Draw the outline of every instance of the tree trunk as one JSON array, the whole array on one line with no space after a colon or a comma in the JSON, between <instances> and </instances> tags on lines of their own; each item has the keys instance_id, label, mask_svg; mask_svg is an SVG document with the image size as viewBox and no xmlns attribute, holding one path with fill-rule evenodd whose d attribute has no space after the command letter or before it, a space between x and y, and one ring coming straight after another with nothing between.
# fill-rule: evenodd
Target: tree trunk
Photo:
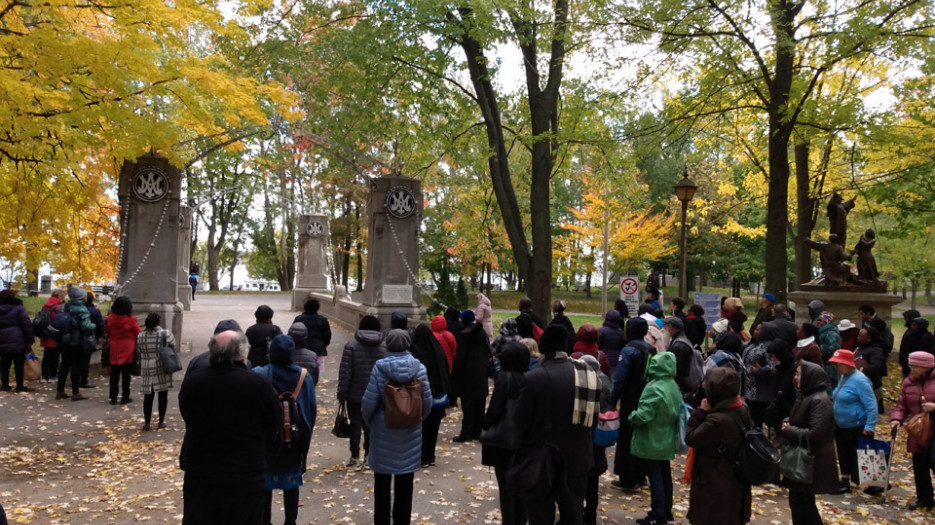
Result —
<instances>
[{"instance_id":1,"label":"tree trunk","mask_svg":"<svg viewBox=\"0 0 935 525\"><path fill-rule=\"evenodd\" d=\"M804 244L804 240L811 237L813 226L812 220L815 203L809 195L810 182L809 165L809 144L805 142L795 143L796 187L797 219L795 245L795 270L796 282L793 286L797 289L799 285L806 283L812 279L812 250Z\"/></svg>"},{"instance_id":2,"label":"tree trunk","mask_svg":"<svg viewBox=\"0 0 935 525\"><path fill-rule=\"evenodd\" d=\"M363 251L363 247L360 228L360 206L355 201L355 217L356 221L355 231L356 245L357 267L356 269L357 279L355 291L359 292L363 291L364 265L362 255Z\"/></svg>"}]
</instances>

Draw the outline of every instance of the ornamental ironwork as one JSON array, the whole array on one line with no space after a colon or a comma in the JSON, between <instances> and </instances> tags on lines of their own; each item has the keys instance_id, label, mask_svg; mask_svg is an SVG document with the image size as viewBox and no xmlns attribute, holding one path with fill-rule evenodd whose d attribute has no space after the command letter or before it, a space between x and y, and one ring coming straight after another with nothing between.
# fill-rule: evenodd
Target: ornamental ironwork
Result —
<instances>
[{"instance_id":1,"label":"ornamental ironwork","mask_svg":"<svg viewBox=\"0 0 935 525\"><path fill-rule=\"evenodd\" d=\"M308 235L312 237L318 237L324 234L324 225L320 221L314 220L308 223L306 230Z\"/></svg>"},{"instance_id":2,"label":"ornamental ironwork","mask_svg":"<svg viewBox=\"0 0 935 525\"><path fill-rule=\"evenodd\" d=\"M167 176L161 171L154 167L145 167L140 169L134 174L131 185L134 194L141 200L147 202L156 202L167 196L169 192L169 181Z\"/></svg>"},{"instance_id":3,"label":"ornamental ironwork","mask_svg":"<svg viewBox=\"0 0 935 525\"><path fill-rule=\"evenodd\" d=\"M404 186L397 186L389 190L386 195L385 206L390 215L399 219L410 217L416 210L416 199L410 189Z\"/></svg>"}]
</instances>

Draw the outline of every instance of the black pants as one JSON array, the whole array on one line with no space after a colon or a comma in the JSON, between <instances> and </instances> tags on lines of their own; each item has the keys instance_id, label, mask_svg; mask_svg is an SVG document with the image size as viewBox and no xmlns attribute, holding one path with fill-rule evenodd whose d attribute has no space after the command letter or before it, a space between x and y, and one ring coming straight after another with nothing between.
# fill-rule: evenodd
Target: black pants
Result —
<instances>
[{"instance_id":1,"label":"black pants","mask_svg":"<svg viewBox=\"0 0 935 525\"><path fill-rule=\"evenodd\" d=\"M362 409L360 403L346 403L351 432L349 440L349 446L352 458L359 458L361 442L361 434L363 434L363 444L365 456L369 455L370 445L370 431L368 427L363 424Z\"/></svg>"},{"instance_id":2,"label":"black pants","mask_svg":"<svg viewBox=\"0 0 935 525\"><path fill-rule=\"evenodd\" d=\"M588 476L587 483L584 502L585 501L583 516L584 525L596 525L597 521L597 509L599 502L599 494L600 474L592 476Z\"/></svg>"},{"instance_id":3,"label":"black pants","mask_svg":"<svg viewBox=\"0 0 935 525\"><path fill-rule=\"evenodd\" d=\"M64 393L65 389L66 378L70 375L72 387L72 394L78 394L81 381L81 358L83 354L83 350L78 346L67 346L63 347L59 347L61 351L61 365L58 373L57 386L58 393Z\"/></svg>"},{"instance_id":4,"label":"black pants","mask_svg":"<svg viewBox=\"0 0 935 525\"><path fill-rule=\"evenodd\" d=\"M15 375L16 385L19 389L24 386L24 370L25 354L2 354L0 357L0 381L3 387L10 387L10 367L13 365Z\"/></svg>"},{"instance_id":5,"label":"black pants","mask_svg":"<svg viewBox=\"0 0 935 525\"><path fill-rule=\"evenodd\" d=\"M233 486L219 483L215 480L199 479L186 475L183 484L183 516L182 525L257 525L262 523L266 501L265 481L261 478L258 483L248 483Z\"/></svg>"},{"instance_id":6,"label":"black pants","mask_svg":"<svg viewBox=\"0 0 935 525\"><path fill-rule=\"evenodd\" d=\"M440 424L445 415L446 410L444 406L433 407L429 415L422 423L422 446L421 459L423 463L434 463L436 458L435 453Z\"/></svg>"},{"instance_id":7,"label":"black pants","mask_svg":"<svg viewBox=\"0 0 935 525\"><path fill-rule=\"evenodd\" d=\"M374 525L390 525L392 516L392 525L410 525L412 504L414 473L402 474L384 474L374 473ZM391 483L393 479L392 502L391 510Z\"/></svg>"},{"instance_id":8,"label":"black pants","mask_svg":"<svg viewBox=\"0 0 935 525\"><path fill-rule=\"evenodd\" d=\"M616 450L614 460L614 472L618 477L621 484L628 487L634 487L643 482L647 477L640 467L638 459L631 454L630 450L633 432L633 427L629 424L628 417L630 412L620 411L620 428L616 446Z\"/></svg>"},{"instance_id":9,"label":"black pants","mask_svg":"<svg viewBox=\"0 0 935 525\"><path fill-rule=\"evenodd\" d=\"M506 481L506 473L509 465L506 463L494 467L496 477L498 484L499 496L499 500L503 525L523 525L527 522L525 503L522 499L515 496L510 489Z\"/></svg>"},{"instance_id":10,"label":"black pants","mask_svg":"<svg viewBox=\"0 0 935 525\"><path fill-rule=\"evenodd\" d=\"M539 499L525 500L529 525L554 525L556 505L560 514L560 525L582 525L583 519L584 498L587 485L587 474L578 476L565 475L566 487L562 492L554 497L547 497Z\"/></svg>"},{"instance_id":11,"label":"black pants","mask_svg":"<svg viewBox=\"0 0 935 525\"><path fill-rule=\"evenodd\" d=\"M41 362L41 374L43 379L50 379L57 378L59 367L60 350L56 347L44 347L43 356Z\"/></svg>"},{"instance_id":12,"label":"black pants","mask_svg":"<svg viewBox=\"0 0 935 525\"><path fill-rule=\"evenodd\" d=\"M299 487L294 487L293 489L283 490L283 503L285 515L284 525L295 525L297 520L299 501ZM272 524L271 517L272 513L273 491L266 491L266 502L262 524Z\"/></svg>"},{"instance_id":13,"label":"black pants","mask_svg":"<svg viewBox=\"0 0 935 525\"><path fill-rule=\"evenodd\" d=\"M792 520L793 525L822 525L823 522L818 511L814 494L802 492L790 491L788 497Z\"/></svg>"},{"instance_id":14,"label":"black pants","mask_svg":"<svg viewBox=\"0 0 935 525\"><path fill-rule=\"evenodd\" d=\"M850 477L855 483L859 480L857 466L857 454L858 438L862 433L863 427L843 428L835 425L835 439L841 475Z\"/></svg>"},{"instance_id":15,"label":"black pants","mask_svg":"<svg viewBox=\"0 0 935 525\"><path fill-rule=\"evenodd\" d=\"M143 405L144 411L144 420L147 425L151 422L152 411L155 394L151 392L144 395ZM159 402L158 411L159 409L159 423L163 423L167 409L168 399L168 393L167 389L162 391L158 392Z\"/></svg>"},{"instance_id":16,"label":"black pants","mask_svg":"<svg viewBox=\"0 0 935 525\"><path fill-rule=\"evenodd\" d=\"M111 400L116 400L118 392L118 384L122 379L122 387L121 391L123 399L129 399L130 395L130 389L131 377L130 370L134 365L131 363L116 365L110 365L111 371L110 375L109 396Z\"/></svg>"},{"instance_id":17,"label":"black pants","mask_svg":"<svg viewBox=\"0 0 935 525\"><path fill-rule=\"evenodd\" d=\"M83 387L89 384L89 371L91 356L92 354L81 350L79 358L80 360L80 372L81 386Z\"/></svg>"},{"instance_id":18,"label":"black pants","mask_svg":"<svg viewBox=\"0 0 935 525\"><path fill-rule=\"evenodd\" d=\"M765 422L766 414L767 409L770 403L768 402L746 400L749 408L751 417L753 424L756 428L761 428Z\"/></svg>"},{"instance_id":19,"label":"black pants","mask_svg":"<svg viewBox=\"0 0 935 525\"><path fill-rule=\"evenodd\" d=\"M461 397L461 404L463 415L460 436L473 439L479 439L482 430L484 414L486 403L486 397Z\"/></svg>"},{"instance_id":20,"label":"black pants","mask_svg":"<svg viewBox=\"0 0 935 525\"><path fill-rule=\"evenodd\" d=\"M935 470L935 465L932 464L929 451L922 453L912 453L912 465L916 490L917 498L920 503L926 506L931 506L935 505L935 495L933 495L933 487L932 483L931 472Z\"/></svg>"}]
</instances>

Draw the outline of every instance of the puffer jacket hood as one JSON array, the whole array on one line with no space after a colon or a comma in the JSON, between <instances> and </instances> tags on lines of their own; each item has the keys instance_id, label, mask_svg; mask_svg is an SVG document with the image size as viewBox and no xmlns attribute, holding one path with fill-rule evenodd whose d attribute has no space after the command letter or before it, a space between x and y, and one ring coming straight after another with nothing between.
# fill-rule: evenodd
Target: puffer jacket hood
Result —
<instances>
[{"instance_id":1,"label":"puffer jacket hood","mask_svg":"<svg viewBox=\"0 0 935 525\"><path fill-rule=\"evenodd\" d=\"M806 361L801 361L800 395L804 397L814 392L826 389L828 384L828 377L823 368L819 365Z\"/></svg>"},{"instance_id":2,"label":"puffer jacket hood","mask_svg":"<svg viewBox=\"0 0 935 525\"><path fill-rule=\"evenodd\" d=\"M674 354L670 352L663 352L653 356L649 366L648 374L651 379L657 379L674 378L676 375L677 367L676 358Z\"/></svg>"},{"instance_id":3,"label":"puffer jacket hood","mask_svg":"<svg viewBox=\"0 0 935 525\"><path fill-rule=\"evenodd\" d=\"M355 334L355 340L364 345L369 346L378 346L384 341L384 335L381 331L365 330L358 330Z\"/></svg>"},{"instance_id":4,"label":"puffer jacket hood","mask_svg":"<svg viewBox=\"0 0 935 525\"><path fill-rule=\"evenodd\" d=\"M609 310L605 315L604 321L602 326L619 327L621 317L620 313L616 310Z\"/></svg>"},{"instance_id":5,"label":"puffer jacket hood","mask_svg":"<svg viewBox=\"0 0 935 525\"><path fill-rule=\"evenodd\" d=\"M281 364L289 364L293 362L296 347L292 337L285 335L278 335L271 340L269 351L269 359L270 363Z\"/></svg>"},{"instance_id":6,"label":"puffer jacket hood","mask_svg":"<svg viewBox=\"0 0 935 525\"><path fill-rule=\"evenodd\" d=\"M432 332L439 332L447 330L447 322L443 315L437 315L432 318L431 324Z\"/></svg>"},{"instance_id":7,"label":"puffer jacket hood","mask_svg":"<svg viewBox=\"0 0 935 525\"><path fill-rule=\"evenodd\" d=\"M628 319L626 326L625 333L627 341L634 340L641 340L648 334L648 322L644 319L640 317Z\"/></svg>"},{"instance_id":8,"label":"puffer jacket hood","mask_svg":"<svg viewBox=\"0 0 935 525\"><path fill-rule=\"evenodd\" d=\"M500 335L507 337L518 336L519 332L519 328L517 323L514 318L508 318L503 321L499 330Z\"/></svg>"},{"instance_id":9,"label":"puffer jacket hood","mask_svg":"<svg viewBox=\"0 0 935 525\"><path fill-rule=\"evenodd\" d=\"M586 324L580 327L577 333L576 340L578 342L586 343L590 344L592 343L596 344L598 335L597 330L594 326Z\"/></svg>"},{"instance_id":10,"label":"puffer jacket hood","mask_svg":"<svg viewBox=\"0 0 935 525\"><path fill-rule=\"evenodd\" d=\"M479 305L485 305L489 307L491 304L490 300L482 293L478 293L476 296Z\"/></svg>"},{"instance_id":11,"label":"puffer jacket hood","mask_svg":"<svg viewBox=\"0 0 935 525\"><path fill-rule=\"evenodd\" d=\"M388 353L386 357L376 362L375 366L391 381L399 383L406 383L419 374L420 367L425 368L421 363L406 352L396 352L394 353Z\"/></svg>"},{"instance_id":12,"label":"puffer jacket hood","mask_svg":"<svg viewBox=\"0 0 935 525\"><path fill-rule=\"evenodd\" d=\"M916 317L910 322L918 325L920 332L925 332L928 330L929 324L928 320L923 317Z\"/></svg>"},{"instance_id":13,"label":"puffer jacket hood","mask_svg":"<svg viewBox=\"0 0 935 525\"><path fill-rule=\"evenodd\" d=\"M294 322L290 327L288 331L288 336L292 337L297 348L305 348L308 335L308 330L304 323L298 322Z\"/></svg>"}]
</instances>

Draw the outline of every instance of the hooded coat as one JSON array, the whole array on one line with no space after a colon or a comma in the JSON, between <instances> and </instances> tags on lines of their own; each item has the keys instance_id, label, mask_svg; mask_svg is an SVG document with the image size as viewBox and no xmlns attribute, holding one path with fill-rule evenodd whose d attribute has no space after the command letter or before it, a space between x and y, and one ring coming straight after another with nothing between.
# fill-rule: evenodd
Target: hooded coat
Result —
<instances>
[{"instance_id":1,"label":"hooded coat","mask_svg":"<svg viewBox=\"0 0 935 525\"><path fill-rule=\"evenodd\" d=\"M346 343L339 367L338 390L337 396L339 401L344 401L355 404L360 403L369 383L374 364L386 355L386 347L384 343L384 334L378 331L368 330L358 330L352 340Z\"/></svg>"},{"instance_id":2,"label":"hooded coat","mask_svg":"<svg viewBox=\"0 0 935 525\"><path fill-rule=\"evenodd\" d=\"M504 345L499 358L501 363L501 373L497 376L487 409L484 418L483 429L488 429L498 424L507 413L507 404L511 399L515 403L519 402L520 389L524 374L527 370L530 356L528 348L520 342L509 342ZM486 445L482 445L482 464L488 466L508 466L514 450Z\"/></svg>"},{"instance_id":3,"label":"hooded coat","mask_svg":"<svg viewBox=\"0 0 935 525\"><path fill-rule=\"evenodd\" d=\"M51 295L42 308L48 310L50 314L50 319L55 317L63 305L62 301L57 297ZM44 348L57 348L58 344L52 337L40 337L40 345Z\"/></svg>"},{"instance_id":4,"label":"hooded coat","mask_svg":"<svg viewBox=\"0 0 935 525\"><path fill-rule=\"evenodd\" d=\"M837 493L839 486L838 469L835 452L834 435L835 430L833 404L827 392L828 378L821 366L802 360L800 384L798 395L789 417L789 425L781 430L781 440L784 445L797 445L801 442L803 446L807 443L814 458L813 473L813 482L809 484L793 482L785 478L784 485L792 491L816 494L826 494Z\"/></svg>"},{"instance_id":5,"label":"hooded coat","mask_svg":"<svg viewBox=\"0 0 935 525\"><path fill-rule=\"evenodd\" d=\"M746 400L760 402L771 402L775 396L774 381L775 369L772 361L768 354L768 345L776 338L777 332L773 324L766 321L760 325L760 338L749 341L743 352L744 373L743 380L743 395Z\"/></svg>"},{"instance_id":6,"label":"hooded coat","mask_svg":"<svg viewBox=\"0 0 935 525\"><path fill-rule=\"evenodd\" d=\"M689 420L685 438L687 444L695 449L688 519L694 525L742 525L751 519L751 488L736 475L734 462L744 438L740 425L752 426L749 410L743 405L733 408L723 406L736 399L741 385L741 375L731 368L720 367L710 370L705 380L706 397L712 408L711 413L698 408L694 409Z\"/></svg>"},{"instance_id":7,"label":"hooded coat","mask_svg":"<svg viewBox=\"0 0 935 525\"><path fill-rule=\"evenodd\" d=\"M483 293L477 293L477 299L478 303L474 311L476 322L482 325L484 330L487 335L489 341L493 341L492 316L492 312L490 300Z\"/></svg>"},{"instance_id":8,"label":"hooded coat","mask_svg":"<svg viewBox=\"0 0 935 525\"><path fill-rule=\"evenodd\" d=\"M649 365L649 381L643 391L636 410L628 418L634 429L630 452L637 457L653 460L670 460L674 457L676 445L675 441L678 417L682 404L682 395L675 381L676 371L676 357L670 352L663 352L654 356Z\"/></svg>"},{"instance_id":9,"label":"hooded coat","mask_svg":"<svg viewBox=\"0 0 935 525\"><path fill-rule=\"evenodd\" d=\"M622 350L614 372L611 404L615 406L620 402L621 415L626 415L635 410L647 380L648 361L656 352L655 348L643 340L648 328L646 320L641 318L633 318L628 321L626 327L626 335L628 342Z\"/></svg>"},{"instance_id":10,"label":"hooded coat","mask_svg":"<svg viewBox=\"0 0 935 525\"><path fill-rule=\"evenodd\" d=\"M490 345L482 326L475 322L463 328L457 339L457 348L453 371L453 378L456 392L459 397L468 398L486 398L488 394L487 365L491 356Z\"/></svg>"},{"instance_id":11,"label":"hooded coat","mask_svg":"<svg viewBox=\"0 0 935 525\"><path fill-rule=\"evenodd\" d=\"M262 321L258 318L257 323L247 328L245 335L249 341L248 361L254 366L265 366L269 361L269 346L272 340L277 336L282 334L281 328L270 321Z\"/></svg>"},{"instance_id":12,"label":"hooded coat","mask_svg":"<svg viewBox=\"0 0 935 525\"><path fill-rule=\"evenodd\" d=\"M438 341L435 337L429 325L422 323L414 331L411 349L411 354L425 366L433 398L438 398L451 392L447 358Z\"/></svg>"},{"instance_id":13,"label":"hooded coat","mask_svg":"<svg viewBox=\"0 0 935 525\"><path fill-rule=\"evenodd\" d=\"M599 350L597 341L598 335L597 329L591 325L582 325L579 329L576 340L573 346L573 353L571 357L577 359L585 355L589 355L597 359L600 366L600 371L609 377L611 375L609 361L605 354Z\"/></svg>"},{"instance_id":14,"label":"hooded coat","mask_svg":"<svg viewBox=\"0 0 935 525\"><path fill-rule=\"evenodd\" d=\"M509 319L504 320L500 327L499 332L500 335L494 340L491 346L492 354L497 358L507 343L511 341L520 341L519 329L515 319Z\"/></svg>"},{"instance_id":15,"label":"hooded coat","mask_svg":"<svg viewBox=\"0 0 935 525\"><path fill-rule=\"evenodd\" d=\"M451 373L453 366L456 353L456 341L453 333L448 330L448 324L444 317L440 315L436 315L432 320L431 325L432 331L445 353L449 368L448 372Z\"/></svg>"},{"instance_id":16,"label":"hooded coat","mask_svg":"<svg viewBox=\"0 0 935 525\"><path fill-rule=\"evenodd\" d=\"M106 327L106 331L109 339L110 355L110 364L115 365L132 363L138 335L142 332L138 319L133 315L119 315L111 312L108 316Z\"/></svg>"},{"instance_id":17,"label":"hooded coat","mask_svg":"<svg viewBox=\"0 0 935 525\"><path fill-rule=\"evenodd\" d=\"M31 322L22 300L18 298L2 296L0 300L0 354L15 354L24 355L30 352L35 339Z\"/></svg>"},{"instance_id":18,"label":"hooded coat","mask_svg":"<svg viewBox=\"0 0 935 525\"><path fill-rule=\"evenodd\" d=\"M315 385L317 386L320 376L320 372L316 353L307 348L307 327L302 322L296 322L289 328L287 336L291 336L295 344L295 353L293 359L293 363L306 369L312 378Z\"/></svg>"},{"instance_id":19,"label":"hooded coat","mask_svg":"<svg viewBox=\"0 0 935 525\"><path fill-rule=\"evenodd\" d=\"M915 351L924 351L935 354L935 337L928 329L929 324L928 320L922 317L916 317L910 321L909 325L901 340L899 354L899 361L903 377L907 377L910 371L908 363L908 355ZM910 326L917 323L919 329L913 330Z\"/></svg>"},{"instance_id":20,"label":"hooded coat","mask_svg":"<svg viewBox=\"0 0 935 525\"><path fill-rule=\"evenodd\" d=\"M317 416L317 402L312 378L308 373L296 399L297 410L301 418L300 443L291 447L283 447L275 439L267 456L267 489L292 487L282 485L281 475L300 474L305 471L306 459ZM295 391L303 368L293 362L296 348L292 337L280 335L271 340L269 352L270 363L266 366L253 368L253 372L267 377L270 381L274 391L278 394ZM301 475L295 478L296 486L302 484Z\"/></svg>"},{"instance_id":21,"label":"hooded coat","mask_svg":"<svg viewBox=\"0 0 935 525\"><path fill-rule=\"evenodd\" d=\"M419 470L421 463L421 453L422 425L418 424L404 428L387 428L385 424L384 399L384 392L387 382L408 383L414 378L422 380L422 419L427 418L433 408L432 392L425 367L407 349L399 351L388 351L386 356L375 363L366 391L362 399L362 413L365 424L371 428L371 448L369 457L370 467L377 474L407 474ZM402 330L393 330L387 335L387 339L393 338L393 333ZM396 347L388 342L388 350ZM484 336L483 329L478 325L482 336Z\"/></svg>"},{"instance_id":22,"label":"hooded coat","mask_svg":"<svg viewBox=\"0 0 935 525\"><path fill-rule=\"evenodd\" d=\"M609 366L612 371L616 369L617 363L622 349L626 344L626 339L624 331L621 327L621 317L619 312L615 310L611 310L606 313L602 326L598 330L598 349L604 352L607 357Z\"/></svg>"},{"instance_id":23,"label":"hooded coat","mask_svg":"<svg viewBox=\"0 0 935 525\"><path fill-rule=\"evenodd\" d=\"M331 342L332 335L328 319L317 313L310 313L306 312L295 317L294 322L299 322L305 324L307 331L306 342L307 348L313 352L318 356L323 357L328 355L327 347Z\"/></svg>"}]
</instances>

